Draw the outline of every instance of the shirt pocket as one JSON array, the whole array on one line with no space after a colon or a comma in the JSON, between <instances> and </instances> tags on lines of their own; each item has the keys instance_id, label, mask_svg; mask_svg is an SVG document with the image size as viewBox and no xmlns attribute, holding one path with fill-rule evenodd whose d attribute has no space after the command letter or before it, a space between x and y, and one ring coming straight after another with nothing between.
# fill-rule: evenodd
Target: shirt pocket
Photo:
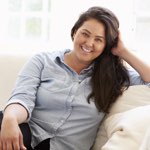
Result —
<instances>
[{"instance_id":1,"label":"shirt pocket","mask_svg":"<svg viewBox=\"0 0 150 150\"><path fill-rule=\"evenodd\" d=\"M59 70L56 68L47 68L43 69L41 76L41 80L40 87L52 92L58 91L65 87L65 83L66 79L65 71L63 70Z\"/></svg>"}]
</instances>

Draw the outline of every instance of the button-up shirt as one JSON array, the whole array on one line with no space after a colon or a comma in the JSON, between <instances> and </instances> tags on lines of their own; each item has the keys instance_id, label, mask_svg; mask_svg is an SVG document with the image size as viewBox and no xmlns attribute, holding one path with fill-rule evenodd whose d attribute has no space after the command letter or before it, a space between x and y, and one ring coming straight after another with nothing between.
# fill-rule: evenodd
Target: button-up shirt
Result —
<instances>
[{"instance_id":1,"label":"button-up shirt","mask_svg":"<svg viewBox=\"0 0 150 150\"><path fill-rule=\"evenodd\" d=\"M88 67L89 68L84 69L78 74L64 62L64 54L71 50L65 50L63 51L57 51L52 53L44 52L37 54L27 61L27 62L22 69L19 74L14 88L8 104L13 103L19 103L24 106L27 110L29 115L28 119L32 134L32 146L35 146L45 139L50 138L50 150L90 150L94 142L99 125L104 115L103 113L98 111L94 104L93 99L89 104L86 99L91 92L90 80L93 69L93 64ZM133 84L144 84L139 75L132 72L129 72L132 85Z\"/></svg>"}]
</instances>

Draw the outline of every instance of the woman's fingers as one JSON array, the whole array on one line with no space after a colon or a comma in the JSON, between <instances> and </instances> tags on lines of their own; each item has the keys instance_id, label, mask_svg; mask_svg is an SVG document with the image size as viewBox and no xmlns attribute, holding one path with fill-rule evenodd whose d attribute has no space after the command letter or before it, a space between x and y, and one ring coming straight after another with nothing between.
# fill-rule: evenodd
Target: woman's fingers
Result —
<instances>
[{"instance_id":1,"label":"woman's fingers","mask_svg":"<svg viewBox=\"0 0 150 150\"><path fill-rule=\"evenodd\" d=\"M11 137L7 136L8 137L2 137L0 133L0 150L21 150L19 149L26 150L26 149L22 149L20 144L19 140L19 136L15 135Z\"/></svg>"},{"instance_id":2,"label":"woman's fingers","mask_svg":"<svg viewBox=\"0 0 150 150\"><path fill-rule=\"evenodd\" d=\"M15 150L13 148L12 142L7 142L6 144L4 141L5 145L4 143L5 147L3 150ZM18 150L17 148L16 150ZM6 148L7 149L5 149L5 148Z\"/></svg>"},{"instance_id":3,"label":"woman's fingers","mask_svg":"<svg viewBox=\"0 0 150 150\"><path fill-rule=\"evenodd\" d=\"M21 132L21 130L19 136L19 141L20 149L23 150L27 150L25 146L24 145L23 140L23 136Z\"/></svg>"}]
</instances>

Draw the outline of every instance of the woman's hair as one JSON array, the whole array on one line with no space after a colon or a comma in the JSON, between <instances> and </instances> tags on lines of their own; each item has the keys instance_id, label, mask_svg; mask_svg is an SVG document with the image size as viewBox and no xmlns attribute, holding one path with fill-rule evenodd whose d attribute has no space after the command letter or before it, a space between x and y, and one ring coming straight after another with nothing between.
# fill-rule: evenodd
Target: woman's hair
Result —
<instances>
[{"instance_id":1,"label":"woman's hair","mask_svg":"<svg viewBox=\"0 0 150 150\"><path fill-rule=\"evenodd\" d=\"M109 109L119 96L122 95L123 91L129 87L130 83L129 76L127 71L123 63L123 60L117 56L116 56L111 53L111 49L116 46L118 39L118 34L119 22L117 18L113 12L103 7L90 7L86 12L82 13L77 21L74 25L71 31L71 36L73 41L73 37L77 30L82 26L84 22L90 19L95 19L99 22L102 23L105 27L106 46L105 47L103 53L96 58L94 64L94 68L91 80L92 90L92 91L88 98L88 102L90 103L90 99L93 98L96 106L98 110L106 113L109 112Z\"/></svg>"}]
</instances>

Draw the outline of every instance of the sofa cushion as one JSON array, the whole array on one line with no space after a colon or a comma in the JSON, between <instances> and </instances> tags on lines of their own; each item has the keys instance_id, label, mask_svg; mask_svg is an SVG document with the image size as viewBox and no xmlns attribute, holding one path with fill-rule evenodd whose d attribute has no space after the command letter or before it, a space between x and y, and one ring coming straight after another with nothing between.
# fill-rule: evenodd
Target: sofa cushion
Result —
<instances>
[{"instance_id":1,"label":"sofa cushion","mask_svg":"<svg viewBox=\"0 0 150 150\"><path fill-rule=\"evenodd\" d=\"M121 132L120 131L118 135L118 129L120 129L122 128L118 128L118 126L121 127L122 123L124 123L122 127L124 127L122 129L125 129L129 127L130 125L130 130L134 130L135 125L131 125L135 122L141 123L141 119L137 116L141 113L142 116L142 110L140 112L137 110L134 110L134 113L133 114L132 109L140 109L138 108L142 106L143 106L141 109L144 109L143 107L146 107L146 105L150 105L150 89L148 86L144 85L137 85L135 86L131 86L124 92L122 96L119 97L110 110L110 112L106 117L101 125L99 130L97 136L93 149L94 150L112 150L111 148L118 143L118 137L120 140L121 136L120 138L119 136ZM128 137L126 143L125 141L123 142L122 140L122 146L128 143L127 145L128 147L131 146L129 141L131 141L135 138L139 140L140 140L140 136L135 137L130 138ZM146 123L144 128L144 132L147 129L148 123ZM135 131L137 134L140 130L140 128L137 128ZM150 113L149 109L145 109L146 110L148 115ZM143 138L145 132L140 133ZM146 118L142 118L145 120L146 122ZM115 147L116 149L114 150L117 150L117 147ZM137 113L135 113L137 111L139 112ZM144 117L148 117L150 116L146 116ZM117 136L113 136L113 135L117 135ZM131 117L130 114L130 112L131 113ZM136 141L135 144L137 144ZM121 148L122 150L124 149L122 148ZM119 146L118 149L120 148ZM107 144L107 148L106 146Z\"/></svg>"},{"instance_id":2,"label":"sofa cushion","mask_svg":"<svg viewBox=\"0 0 150 150\"><path fill-rule=\"evenodd\" d=\"M147 130L149 128L150 124L150 105L145 106L137 107L135 108L122 113L119 113L112 115L105 120L105 124L104 124L106 131L106 135L107 133L108 140L104 146L102 146L101 150L128 150L126 149L134 150L138 150L141 146Z\"/></svg>"}]
</instances>

